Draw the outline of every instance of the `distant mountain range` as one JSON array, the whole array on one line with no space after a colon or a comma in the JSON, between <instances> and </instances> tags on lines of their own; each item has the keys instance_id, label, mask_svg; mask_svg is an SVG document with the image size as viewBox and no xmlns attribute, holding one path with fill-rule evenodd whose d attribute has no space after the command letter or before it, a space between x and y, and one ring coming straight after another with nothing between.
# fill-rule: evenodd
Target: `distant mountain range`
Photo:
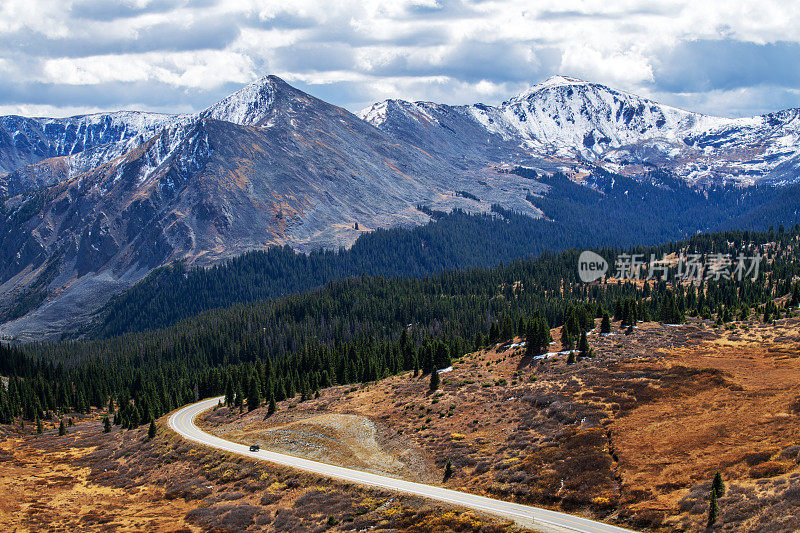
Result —
<instances>
[{"instance_id":1,"label":"distant mountain range","mask_svg":"<svg viewBox=\"0 0 800 533\"><path fill-rule=\"evenodd\" d=\"M698 187L795 183L800 149L798 109L747 119L721 119L675 109L639 97L572 78L554 77L497 106L458 106L390 100L373 105L358 116L299 91L275 76L266 76L197 114L173 115L121 112L57 119L0 117L0 323L0 332L36 339L76 328L113 295L135 283L153 269L179 259L194 265L210 265L250 250L285 244L302 251L351 245L363 232L378 228L419 225L429 220L428 209L490 212L492 205L537 218L544 215L530 196L547 196L547 183L530 178L560 172L591 187L591 174L601 171L634 177L663 188L666 182L654 180L654 170Z\"/></svg>"},{"instance_id":2,"label":"distant mountain range","mask_svg":"<svg viewBox=\"0 0 800 533\"><path fill-rule=\"evenodd\" d=\"M359 113L365 120L403 140L437 148L442 153L457 157L466 150L479 153L497 162L497 158L517 164L526 162L536 168L580 171L579 162L586 162L622 175L640 175L649 168L665 169L692 184L704 185L726 183L746 185L762 182L783 183L796 181L800 162L800 109L792 109L752 118L731 119L707 116L660 104L638 96L570 77L555 76L496 106L483 105L453 106L424 102L389 100L375 104Z\"/></svg>"}]
</instances>

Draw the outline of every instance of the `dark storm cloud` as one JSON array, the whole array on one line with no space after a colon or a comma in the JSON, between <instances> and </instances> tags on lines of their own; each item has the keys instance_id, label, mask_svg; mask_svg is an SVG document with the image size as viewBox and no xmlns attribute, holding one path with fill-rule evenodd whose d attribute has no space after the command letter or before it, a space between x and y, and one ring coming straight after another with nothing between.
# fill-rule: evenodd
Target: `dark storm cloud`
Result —
<instances>
[{"instance_id":1,"label":"dark storm cloud","mask_svg":"<svg viewBox=\"0 0 800 533\"><path fill-rule=\"evenodd\" d=\"M681 43L657 60L654 70L654 79L656 87L660 90L674 92L697 92L713 90L729 90L752 86L771 85L782 87L797 87L800 83L800 44L792 42L782 42L762 44L725 39L723 40L696 40Z\"/></svg>"}]
</instances>

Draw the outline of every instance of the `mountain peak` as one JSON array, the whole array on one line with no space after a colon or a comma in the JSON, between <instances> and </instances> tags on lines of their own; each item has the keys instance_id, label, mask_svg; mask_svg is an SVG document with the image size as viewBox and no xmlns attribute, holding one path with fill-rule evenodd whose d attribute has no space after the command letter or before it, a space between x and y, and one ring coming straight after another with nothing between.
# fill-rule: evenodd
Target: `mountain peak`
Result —
<instances>
[{"instance_id":1,"label":"mountain peak","mask_svg":"<svg viewBox=\"0 0 800 533\"><path fill-rule=\"evenodd\" d=\"M543 82L531 86L525 90L511 98L508 102L519 101L527 99L531 96L538 93L555 88L560 87L588 86L593 84L575 77L560 75L555 75L548 78Z\"/></svg>"},{"instance_id":2,"label":"mountain peak","mask_svg":"<svg viewBox=\"0 0 800 533\"><path fill-rule=\"evenodd\" d=\"M569 85L586 85L590 82L574 77L561 75L555 75L550 77L542 83L537 86L542 87L547 87Z\"/></svg>"},{"instance_id":3,"label":"mountain peak","mask_svg":"<svg viewBox=\"0 0 800 533\"><path fill-rule=\"evenodd\" d=\"M286 83L280 78L273 75L266 75L243 87L234 93L214 104L201 113L202 118L211 118L244 125L258 125L266 116L272 108L278 88Z\"/></svg>"}]
</instances>

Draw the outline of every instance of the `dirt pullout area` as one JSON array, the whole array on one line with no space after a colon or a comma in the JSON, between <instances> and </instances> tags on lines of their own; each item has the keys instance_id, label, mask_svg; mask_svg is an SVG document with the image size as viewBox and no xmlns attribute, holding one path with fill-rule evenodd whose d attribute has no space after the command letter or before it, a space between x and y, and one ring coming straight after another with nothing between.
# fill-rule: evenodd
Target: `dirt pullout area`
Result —
<instances>
[{"instance_id":1,"label":"dirt pullout area","mask_svg":"<svg viewBox=\"0 0 800 533\"><path fill-rule=\"evenodd\" d=\"M231 417L231 411L224 408L206 415L208 420L218 426L219 434L226 439L245 444L257 444L267 449L332 464L428 483L438 481L435 466L413 440L394 434L381 424L363 415L330 413L308 415L300 412L277 412L270 421L270 427L264 428L262 412L255 412L251 416Z\"/></svg>"},{"instance_id":2,"label":"dirt pullout area","mask_svg":"<svg viewBox=\"0 0 800 533\"><path fill-rule=\"evenodd\" d=\"M499 533L514 530L512 523L428 503L422 500L345 484L192 445L165 428L164 419L154 440L146 439L147 428L103 433L99 415L77 419L65 436L59 436L55 421L46 421L43 435L32 434L36 429L0 427L0 528L4 531L93 531L212 532L275 531L307 532L368 530L383 531L461 531Z\"/></svg>"},{"instance_id":3,"label":"dirt pullout area","mask_svg":"<svg viewBox=\"0 0 800 533\"><path fill-rule=\"evenodd\" d=\"M273 417L266 416L266 407L244 414L223 407L208 413L200 423L216 434L235 435L244 443L260 438L266 447L323 460L367 463L374 471L387 468L386 454L403 463L397 452L381 446L388 441L413 450L427 477L446 486L501 499L554 508L639 529L671 531L703 529L707 518L710 480L720 470L729 489L720 501L719 530L793 531L800 527L800 481L798 431L800 424L800 323L792 318L771 326L747 321L728 329L697 321L681 326L641 323L630 336L622 334L617 324L612 335L589 334L595 356L568 366L565 355L527 359L519 341L463 356L442 376L440 390L430 393L428 376L416 377L409 373L356 387L336 387L324 390L316 400L281 402ZM369 434L342 428L343 423L365 418L373 422L379 453L357 455L360 448L374 449ZM314 445L280 443L287 430L292 438L312 432ZM446 462L453 464L453 477L442 482ZM413 478L419 472L410 469L405 477Z\"/></svg>"}]
</instances>

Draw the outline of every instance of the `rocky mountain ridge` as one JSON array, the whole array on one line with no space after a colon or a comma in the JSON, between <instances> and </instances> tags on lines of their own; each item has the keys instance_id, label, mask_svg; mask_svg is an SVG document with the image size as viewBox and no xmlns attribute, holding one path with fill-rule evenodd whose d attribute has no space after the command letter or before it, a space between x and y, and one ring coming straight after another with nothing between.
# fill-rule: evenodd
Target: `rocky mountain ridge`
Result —
<instances>
[{"instance_id":1,"label":"rocky mountain ridge","mask_svg":"<svg viewBox=\"0 0 800 533\"><path fill-rule=\"evenodd\" d=\"M155 268L179 260L204 267L251 250L286 244L299 251L350 246L365 230L425 224L429 210L487 212L494 206L539 218L543 213L531 199L548 193L546 180L531 179L560 172L592 188L591 174L600 171L650 180L654 170L694 185L788 183L796 181L800 125L797 109L749 119L720 119L665 106L640 97L573 78L555 77L495 106L459 106L391 100L375 104L357 116L296 89L275 76L265 76L196 114L170 115L124 112L58 119L0 117L0 334L32 339L60 334L85 320L111 297ZM510 172L521 165L535 172Z\"/></svg>"},{"instance_id":2,"label":"rocky mountain ridge","mask_svg":"<svg viewBox=\"0 0 800 533\"><path fill-rule=\"evenodd\" d=\"M701 185L733 183L745 186L763 182L786 183L796 181L800 159L800 109L791 109L757 117L734 119L707 116L664 105L645 98L574 78L555 76L495 106L480 104L461 106L391 100L378 103L360 112L359 116L400 139L414 142L426 136L434 125L445 131L469 132L469 138L461 137L461 141L489 156L497 144L504 144L511 159L545 169L554 166L567 169L586 163L625 175L637 175L650 168L666 169L689 183Z\"/></svg>"}]
</instances>

